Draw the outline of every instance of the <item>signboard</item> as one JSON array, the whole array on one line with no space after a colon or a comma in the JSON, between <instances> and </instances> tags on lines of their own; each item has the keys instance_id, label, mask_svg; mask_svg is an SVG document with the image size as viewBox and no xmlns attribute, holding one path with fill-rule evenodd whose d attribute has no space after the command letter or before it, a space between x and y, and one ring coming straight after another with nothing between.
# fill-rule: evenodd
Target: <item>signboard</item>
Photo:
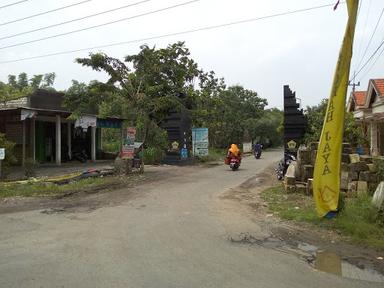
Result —
<instances>
[{"instance_id":1,"label":"signboard","mask_svg":"<svg viewBox=\"0 0 384 288\"><path fill-rule=\"evenodd\" d=\"M208 151L209 144L208 135L208 128L192 128L192 141L193 155L196 156L207 156L209 152Z\"/></svg>"},{"instance_id":2,"label":"signboard","mask_svg":"<svg viewBox=\"0 0 384 288\"><path fill-rule=\"evenodd\" d=\"M136 128L134 127L128 127L127 129L127 133L126 137L123 141L122 151L121 156L122 159L132 159L134 158L135 140L136 132Z\"/></svg>"},{"instance_id":3,"label":"signboard","mask_svg":"<svg viewBox=\"0 0 384 288\"><path fill-rule=\"evenodd\" d=\"M0 148L0 160L4 160L5 158L5 148Z\"/></svg>"},{"instance_id":4,"label":"signboard","mask_svg":"<svg viewBox=\"0 0 384 288\"><path fill-rule=\"evenodd\" d=\"M97 118L94 116L81 116L80 118L75 121L75 127L81 127L85 132L88 128L89 127L96 127L97 125Z\"/></svg>"}]
</instances>

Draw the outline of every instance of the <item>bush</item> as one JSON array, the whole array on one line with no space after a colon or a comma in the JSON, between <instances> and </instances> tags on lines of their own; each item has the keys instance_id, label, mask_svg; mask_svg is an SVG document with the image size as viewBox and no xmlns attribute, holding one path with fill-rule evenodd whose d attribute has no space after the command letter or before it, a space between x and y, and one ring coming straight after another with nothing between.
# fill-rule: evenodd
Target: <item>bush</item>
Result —
<instances>
[{"instance_id":1,"label":"bush","mask_svg":"<svg viewBox=\"0 0 384 288\"><path fill-rule=\"evenodd\" d=\"M165 157L165 153L163 149L153 147L149 147L149 148L144 149L144 151L140 152L140 157L146 165L147 164L157 164L161 162L164 158Z\"/></svg>"}]
</instances>

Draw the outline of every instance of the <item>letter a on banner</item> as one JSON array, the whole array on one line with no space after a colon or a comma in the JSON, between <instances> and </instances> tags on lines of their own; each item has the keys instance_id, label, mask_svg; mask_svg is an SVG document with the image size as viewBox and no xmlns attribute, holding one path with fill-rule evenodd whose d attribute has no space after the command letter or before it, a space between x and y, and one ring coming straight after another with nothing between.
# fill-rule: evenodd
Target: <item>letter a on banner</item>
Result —
<instances>
[{"instance_id":1,"label":"letter a on banner","mask_svg":"<svg viewBox=\"0 0 384 288\"><path fill-rule=\"evenodd\" d=\"M340 186L340 171L343 133L344 129L345 105L347 91L351 60L358 5L359 0L347 0L348 17L348 21L334 76L331 92L324 121L316 158L316 163L314 171L313 192L316 207L319 217L324 217L330 212L337 212Z\"/></svg>"}]
</instances>

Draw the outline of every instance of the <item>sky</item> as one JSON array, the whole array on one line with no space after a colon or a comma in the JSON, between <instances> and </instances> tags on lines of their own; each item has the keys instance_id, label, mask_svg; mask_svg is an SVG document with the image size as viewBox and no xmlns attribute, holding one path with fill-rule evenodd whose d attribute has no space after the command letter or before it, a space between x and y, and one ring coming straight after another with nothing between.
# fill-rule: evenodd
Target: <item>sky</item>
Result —
<instances>
[{"instance_id":1,"label":"sky","mask_svg":"<svg viewBox=\"0 0 384 288\"><path fill-rule=\"evenodd\" d=\"M30 78L34 75L55 72L57 76L54 87L59 90L69 89L72 79L87 83L95 79L102 81L107 79L103 72L93 71L74 62L75 58L88 56L90 52L103 52L112 57L123 59L127 55L139 53L141 44L163 48L178 41L184 41L193 58L203 70L215 72L218 77L223 77L227 85L241 85L258 93L260 97L267 99L270 107L283 108L283 85L289 85L299 99L303 107L315 105L329 96L333 75L347 20L346 4L342 4L334 11L332 6L203 31L147 40L143 39L216 25L261 17L330 4L335 4L337 0L200 0L196 1L184 0L26 0L0 0L0 81L6 82L9 74L27 73ZM359 9L351 71L358 71L384 39L384 19L378 20L384 8L384 0L363 0ZM361 83L357 90L366 90L370 78L384 78L384 57L384 45L355 79ZM7 38L16 34L129 5L133 5L112 12L39 31ZM13 47L6 47L46 37L64 33L130 17L131 19L80 32ZM13 23L8 22L79 2L84 2L69 8ZM79 52L14 62L14 60L85 48ZM131 42L126 44L102 48L85 49L118 42ZM378 22L377 30L373 32ZM177 7L170 7L185 3Z\"/></svg>"}]
</instances>

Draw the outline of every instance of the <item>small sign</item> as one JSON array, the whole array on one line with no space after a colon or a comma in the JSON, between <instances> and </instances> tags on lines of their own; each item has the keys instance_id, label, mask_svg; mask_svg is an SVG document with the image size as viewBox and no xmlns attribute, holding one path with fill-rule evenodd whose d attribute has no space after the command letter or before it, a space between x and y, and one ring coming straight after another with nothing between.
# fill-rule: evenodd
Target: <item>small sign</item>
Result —
<instances>
[{"instance_id":1,"label":"small sign","mask_svg":"<svg viewBox=\"0 0 384 288\"><path fill-rule=\"evenodd\" d=\"M121 152L122 158L123 159L132 159L134 158L135 140L136 132L136 128L134 127L128 127L127 130L127 135L123 142L122 153Z\"/></svg>"},{"instance_id":2,"label":"small sign","mask_svg":"<svg viewBox=\"0 0 384 288\"><path fill-rule=\"evenodd\" d=\"M0 160L4 160L5 158L5 148L0 148Z\"/></svg>"},{"instance_id":3,"label":"small sign","mask_svg":"<svg viewBox=\"0 0 384 288\"><path fill-rule=\"evenodd\" d=\"M292 140L288 142L287 145L290 150L294 150L296 148L297 144L294 140Z\"/></svg>"}]
</instances>

